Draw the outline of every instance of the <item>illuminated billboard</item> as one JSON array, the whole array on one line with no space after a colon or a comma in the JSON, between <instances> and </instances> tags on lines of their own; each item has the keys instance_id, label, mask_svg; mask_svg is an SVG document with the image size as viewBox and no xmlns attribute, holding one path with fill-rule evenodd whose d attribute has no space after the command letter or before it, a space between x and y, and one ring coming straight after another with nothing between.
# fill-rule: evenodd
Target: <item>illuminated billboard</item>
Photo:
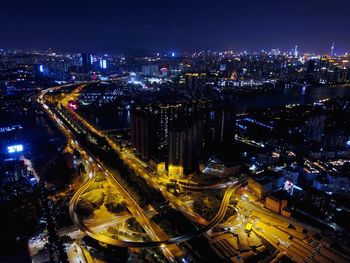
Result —
<instances>
[{"instance_id":1,"label":"illuminated billboard","mask_svg":"<svg viewBox=\"0 0 350 263\"><path fill-rule=\"evenodd\" d=\"M22 152L23 150L23 145L19 144L21 145L16 145L8 146L7 149L8 153L13 153Z\"/></svg>"}]
</instances>

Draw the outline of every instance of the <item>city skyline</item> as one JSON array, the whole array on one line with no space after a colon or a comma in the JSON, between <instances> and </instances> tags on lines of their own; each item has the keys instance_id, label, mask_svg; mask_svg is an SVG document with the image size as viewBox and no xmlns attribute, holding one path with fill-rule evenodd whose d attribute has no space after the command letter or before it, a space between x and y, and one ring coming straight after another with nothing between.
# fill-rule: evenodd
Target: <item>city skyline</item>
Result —
<instances>
[{"instance_id":1,"label":"city skyline","mask_svg":"<svg viewBox=\"0 0 350 263\"><path fill-rule=\"evenodd\" d=\"M275 0L159 1L135 1L91 0L81 1L13 0L2 3L0 10L0 210L3 214L0 218L0 262L32 262L89 263L93 262L188 263L261 262L280 263L293 262L350 263L350 117L350 38L348 26L350 0Z\"/></svg>"},{"instance_id":2,"label":"city skyline","mask_svg":"<svg viewBox=\"0 0 350 263\"><path fill-rule=\"evenodd\" d=\"M282 50L288 50L297 45L302 52L330 53L334 41L334 54L342 54L348 51L350 40L347 30L346 15L350 10L350 3L344 0L328 1L297 1L281 3L275 0L265 1L261 4L257 1L248 1L244 2L219 0L216 4L178 1L169 6L159 1L144 3L137 1L130 3L115 3L106 0L100 1L98 5L89 1L84 3L63 1L58 3L39 1L33 2L17 1L4 3L0 15L0 33L2 39L0 48L9 49L46 49L51 48L62 51L78 51L88 50L94 52L122 52L132 49L143 49L151 51L160 51L171 50L175 51L210 50L234 50L238 51L267 50L278 48ZM331 12L326 11L331 7Z\"/></svg>"}]
</instances>

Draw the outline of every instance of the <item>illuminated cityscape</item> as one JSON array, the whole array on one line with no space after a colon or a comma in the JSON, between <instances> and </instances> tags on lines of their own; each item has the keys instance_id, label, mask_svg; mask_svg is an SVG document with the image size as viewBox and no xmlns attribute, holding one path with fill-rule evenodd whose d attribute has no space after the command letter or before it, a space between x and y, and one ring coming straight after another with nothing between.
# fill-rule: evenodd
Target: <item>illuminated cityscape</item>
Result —
<instances>
[{"instance_id":1,"label":"illuminated cityscape","mask_svg":"<svg viewBox=\"0 0 350 263\"><path fill-rule=\"evenodd\" d=\"M64 0L58 3L43 1L15 1L3 3L0 18L0 209L2 213L0 237L0 262L70 262L74 263L135 262L209 262L295 262L350 263L350 41L347 23L350 5L346 0L296 1L292 4L279 1L247 1L185 2L138 1L127 3L77 1L73 3ZM323 9L331 6L335 9L327 15Z\"/></svg>"}]
</instances>

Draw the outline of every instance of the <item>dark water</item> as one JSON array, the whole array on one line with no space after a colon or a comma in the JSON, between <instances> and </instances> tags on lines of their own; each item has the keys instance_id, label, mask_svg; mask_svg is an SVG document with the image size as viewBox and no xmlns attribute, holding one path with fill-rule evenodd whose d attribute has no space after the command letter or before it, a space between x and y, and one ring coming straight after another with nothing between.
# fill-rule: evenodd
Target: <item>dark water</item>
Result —
<instances>
[{"instance_id":1,"label":"dark water","mask_svg":"<svg viewBox=\"0 0 350 263\"><path fill-rule=\"evenodd\" d=\"M277 91L272 93L253 96L255 97L241 98L237 99L234 103L236 109L238 113L244 112L246 110L257 108L264 108L276 106L281 106L289 104L305 104L312 103L316 101L328 98L333 98L337 97L350 96L350 86L348 87L297 87L285 89L282 91ZM125 111L123 112L119 112L111 115L110 113L94 115L93 121L102 129L106 130L111 129L121 129L130 127L130 111Z\"/></svg>"},{"instance_id":2,"label":"dark water","mask_svg":"<svg viewBox=\"0 0 350 263\"><path fill-rule=\"evenodd\" d=\"M58 148L64 144L64 138L58 129L47 116L33 113L29 114L0 113L0 127L4 127L12 125L20 125L24 128L15 131L4 133L0 133L1 150L2 154L7 152L7 146L11 145L20 144L24 144L24 154L34 162L35 166L39 169L57 152Z\"/></svg>"},{"instance_id":3,"label":"dark water","mask_svg":"<svg viewBox=\"0 0 350 263\"><path fill-rule=\"evenodd\" d=\"M286 89L282 91L272 93L268 94L264 94L253 97L241 99L236 101L235 104L236 109L238 112L242 112L247 109L262 108L277 106L281 106L289 104L305 104L312 103L316 101L328 98L334 98L339 97L350 96L350 86L346 87L297 87Z\"/></svg>"},{"instance_id":4,"label":"dark water","mask_svg":"<svg viewBox=\"0 0 350 263\"><path fill-rule=\"evenodd\" d=\"M107 113L105 114L95 114L93 118L93 122L98 125L101 129L105 130L116 129L122 129L129 128L130 126L130 114L131 114L129 110L124 110L126 111L119 111L114 114Z\"/></svg>"}]
</instances>

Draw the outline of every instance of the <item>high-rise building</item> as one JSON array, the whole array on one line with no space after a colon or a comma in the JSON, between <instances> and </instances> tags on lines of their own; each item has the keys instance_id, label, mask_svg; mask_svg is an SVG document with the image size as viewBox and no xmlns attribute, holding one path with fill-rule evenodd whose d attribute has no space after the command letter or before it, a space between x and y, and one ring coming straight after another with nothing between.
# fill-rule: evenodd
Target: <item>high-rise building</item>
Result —
<instances>
[{"instance_id":1,"label":"high-rise building","mask_svg":"<svg viewBox=\"0 0 350 263\"><path fill-rule=\"evenodd\" d=\"M297 58L299 53L298 52L298 46L296 45L294 49L294 54L293 54L295 58Z\"/></svg>"},{"instance_id":2,"label":"high-rise building","mask_svg":"<svg viewBox=\"0 0 350 263\"><path fill-rule=\"evenodd\" d=\"M178 103L180 104L168 104L160 105L158 109L159 113L159 130L158 132L159 142L158 146L159 150L164 149L168 144L168 142L169 126L173 124L174 122L178 117L182 107L182 104Z\"/></svg>"},{"instance_id":3,"label":"high-rise building","mask_svg":"<svg viewBox=\"0 0 350 263\"><path fill-rule=\"evenodd\" d=\"M107 69L107 60L106 59L102 59L102 57L99 61L100 70L101 69Z\"/></svg>"},{"instance_id":4,"label":"high-rise building","mask_svg":"<svg viewBox=\"0 0 350 263\"><path fill-rule=\"evenodd\" d=\"M93 60L93 56L92 54L82 53L81 52L82 65L83 71L84 73L88 73L91 69L92 64Z\"/></svg>"},{"instance_id":5,"label":"high-rise building","mask_svg":"<svg viewBox=\"0 0 350 263\"><path fill-rule=\"evenodd\" d=\"M317 141L321 141L322 140L324 127L325 126L326 116L324 115L314 115L316 116L312 116L307 120L306 131L306 139L311 140Z\"/></svg>"},{"instance_id":6,"label":"high-rise building","mask_svg":"<svg viewBox=\"0 0 350 263\"><path fill-rule=\"evenodd\" d=\"M142 110L138 110L131 115L131 142L132 146L140 156L143 160L149 160L157 145L157 137L156 116L153 115L152 108L148 107L149 108L143 108Z\"/></svg>"},{"instance_id":7,"label":"high-rise building","mask_svg":"<svg viewBox=\"0 0 350 263\"><path fill-rule=\"evenodd\" d=\"M315 72L315 68L316 64L315 60L309 60L307 63L307 74L313 74Z\"/></svg>"},{"instance_id":8,"label":"high-rise building","mask_svg":"<svg viewBox=\"0 0 350 263\"><path fill-rule=\"evenodd\" d=\"M197 91L201 89L204 86L205 82L206 74L204 73L188 73L185 75L186 79L185 78L187 88L192 91Z\"/></svg>"},{"instance_id":9,"label":"high-rise building","mask_svg":"<svg viewBox=\"0 0 350 263\"><path fill-rule=\"evenodd\" d=\"M235 127L236 115L235 111L233 107L225 103L222 105L217 106L214 112L213 134L212 134L214 141L215 144L221 147L222 146L228 146L232 144L234 137Z\"/></svg>"},{"instance_id":10,"label":"high-rise building","mask_svg":"<svg viewBox=\"0 0 350 263\"><path fill-rule=\"evenodd\" d=\"M140 154L143 159L148 160L153 155L161 154L165 155L167 151L169 127L178 116L178 112L182 105L180 104L166 104L164 105L149 105L137 107L132 111L131 118L131 140L133 148Z\"/></svg>"},{"instance_id":11,"label":"high-rise building","mask_svg":"<svg viewBox=\"0 0 350 263\"><path fill-rule=\"evenodd\" d=\"M143 65L142 68L142 72L143 76L148 77L155 77L159 76L159 70L158 65L154 64L149 64L147 65Z\"/></svg>"},{"instance_id":12,"label":"high-rise building","mask_svg":"<svg viewBox=\"0 0 350 263\"><path fill-rule=\"evenodd\" d=\"M182 170L175 174L182 175L184 171L187 172L196 169L197 165L197 159L200 155L199 148L203 146L203 129L206 113L209 105L207 101L195 101L191 102L159 105L152 105L137 107L132 111L131 134L131 140L132 146L136 151L144 160L148 160L152 157L161 157L164 159L169 154L168 163L170 168L180 165Z\"/></svg>"},{"instance_id":13,"label":"high-rise building","mask_svg":"<svg viewBox=\"0 0 350 263\"><path fill-rule=\"evenodd\" d=\"M309 60L307 63L307 67L306 71L307 75L306 80L309 82L307 83L311 83L315 81L315 72L316 64L315 60Z\"/></svg>"},{"instance_id":14,"label":"high-rise building","mask_svg":"<svg viewBox=\"0 0 350 263\"><path fill-rule=\"evenodd\" d=\"M43 78L48 76L48 70L46 66L42 64L38 64L34 66L34 76L37 78Z\"/></svg>"},{"instance_id":15,"label":"high-rise building","mask_svg":"<svg viewBox=\"0 0 350 263\"><path fill-rule=\"evenodd\" d=\"M168 141L168 172L169 176L181 177L185 174L188 174L198 169L198 164L201 154L203 142L203 124L201 120L197 120L192 123L188 124L183 122L170 128L169 132Z\"/></svg>"},{"instance_id":16,"label":"high-rise building","mask_svg":"<svg viewBox=\"0 0 350 263\"><path fill-rule=\"evenodd\" d=\"M334 55L335 42L333 42L331 48L330 56L333 57Z\"/></svg>"}]
</instances>

